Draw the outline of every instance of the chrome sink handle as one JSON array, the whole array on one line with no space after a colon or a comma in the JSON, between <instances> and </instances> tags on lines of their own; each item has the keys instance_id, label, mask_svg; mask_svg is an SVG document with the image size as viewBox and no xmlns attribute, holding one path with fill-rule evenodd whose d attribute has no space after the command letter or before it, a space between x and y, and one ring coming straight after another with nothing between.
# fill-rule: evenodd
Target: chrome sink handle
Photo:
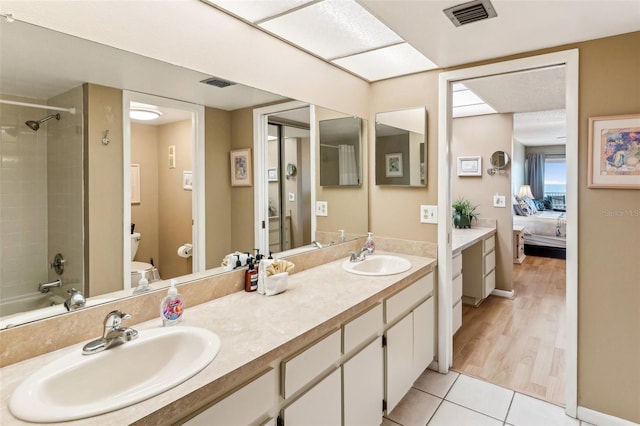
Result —
<instances>
[{"instance_id":1,"label":"chrome sink handle","mask_svg":"<svg viewBox=\"0 0 640 426\"><path fill-rule=\"evenodd\" d=\"M121 344L127 342L137 339L138 335L138 331L131 328L122 328L121 325L122 321L131 318L131 315L122 312L118 310L114 310L107 314L103 322L104 329L103 336L100 338L86 344L83 348L83 355L91 355Z\"/></svg>"},{"instance_id":2,"label":"chrome sink handle","mask_svg":"<svg viewBox=\"0 0 640 426\"><path fill-rule=\"evenodd\" d=\"M118 310L114 310L107 314L104 320L104 326L105 332L108 330L120 328L122 320L130 319L131 315L127 313L124 313Z\"/></svg>"},{"instance_id":3,"label":"chrome sink handle","mask_svg":"<svg viewBox=\"0 0 640 426\"><path fill-rule=\"evenodd\" d=\"M368 252L367 248L363 247L359 253L356 251L351 251L349 261L352 262L359 262L365 260L367 256Z\"/></svg>"}]
</instances>

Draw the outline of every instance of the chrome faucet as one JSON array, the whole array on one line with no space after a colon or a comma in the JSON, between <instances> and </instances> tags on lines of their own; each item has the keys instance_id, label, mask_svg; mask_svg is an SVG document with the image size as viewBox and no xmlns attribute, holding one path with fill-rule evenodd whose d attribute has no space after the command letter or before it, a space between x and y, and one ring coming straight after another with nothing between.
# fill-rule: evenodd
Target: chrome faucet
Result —
<instances>
[{"instance_id":1,"label":"chrome faucet","mask_svg":"<svg viewBox=\"0 0 640 426\"><path fill-rule=\"evenodd\" d=\"M70 295L69 296L64 303L64 305L67 309L69 311L81 308L85 306L86 302L85 298L79 291L74 288L71 289L66 292Z\"/></svg>"},{"instance_id":2,"label":"chrome faucet","mask_svg":"<svg viewBox=\"0 0 640 426\"><path fill-rule=\"evenodd\" d=\"M38 287L38 291L42 293L47 293L49 292L51 288L58 288L62 286L62 284L61 279L57 279L57 280L45 283L40 283Z\"/></svg>"},{"instance_id":3,"label":"chrome faucet","mask_svg":"<svg viewBox=\"0 0 640 426\"><path fill-rule=\"evenodd\" d=\"M350 257L349 261L352 262L358 262L362 261L366 259L368 253L368 249L364 246L360 251L360 253L353 251L350 252Z\"/></svg>"},{"instance_id":4,"label":"chrome faucet","mask_svg":"<svg viewBox=\"0 0 640 426\"><path fill-rule=\"evenodd\" d=\"M130 328L125 328L121 327L121 321L131 318L131 315L122 312L118 310L114 310L107 315L104 320L104 328L103 337L92 341L86 344L83 348L83 355L89 355L103 351L115 346L137 339L138 335L138 331Z\"/></svg>"}]
</instances>

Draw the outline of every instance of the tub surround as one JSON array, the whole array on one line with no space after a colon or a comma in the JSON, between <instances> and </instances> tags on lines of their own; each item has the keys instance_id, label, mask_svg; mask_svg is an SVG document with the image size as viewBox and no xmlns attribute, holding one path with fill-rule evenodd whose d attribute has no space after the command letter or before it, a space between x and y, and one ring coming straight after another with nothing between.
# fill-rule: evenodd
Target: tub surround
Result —
<instances>
[{"instance_id":1,"label":"tub surround","mask_svg":"<svg viewBox=\"0 0 640 426\"><path fill-rule=\"evenodd\" d=\"M296 267L305 270L289 276L289 288L285 293L272 297L238 291L196 306L191 302L186 291L180 290L188 303L182 324L206 328L218 334L222 342L221 351L213 362L199 374L163 394L123 409L91 418L94 422L104 424L167 424L180 420L270 367L275 366L284 357L298 351L394 293L406 287L435 268L436 261L431 258L403 255L413 263L411 269L405 273L387 276L369 277L350 274L342 269L345 246L341 245L339 258L312 268L304 263L316 263L315 257L334 256L327 251L325 256L317 256L322 251L315 251L296 259ZM24 424L8 412L8 399L19 382L38 368L69 351L80 350L80 344L2 368L3 385L1 414L4 424ZM153 304L153 319L136 325L139 330L160 327L160 321L157 317L157 304ZM109 308L95 309L91 320L92 338L101 321L100 315ZM210 279L229 279L244 271L236 271ZM158 303L164 292L151 295ZM86 424L86 419L65 424ZM118 306L138 298L116 302ZM360 246L363 241L353 241L352 246ZM130 312L136 317L138 312L133 306ZM190 287L197 287L198 283L193 283Z\"/></svg>"}]
</instances>

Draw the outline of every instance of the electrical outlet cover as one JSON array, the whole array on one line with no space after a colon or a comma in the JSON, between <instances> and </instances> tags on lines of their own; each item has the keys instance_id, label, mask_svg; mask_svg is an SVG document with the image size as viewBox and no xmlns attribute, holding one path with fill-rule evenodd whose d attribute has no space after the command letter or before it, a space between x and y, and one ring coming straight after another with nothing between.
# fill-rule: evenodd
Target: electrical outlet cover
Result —
<instances>
[{"instance_id":1,"label":"electrical outlet cover","mask_svg":"<svg viewBox=\"0 0 640 426\"><path fill-rule=\"evenodd\" d=\"M420 223L428 223L437 224L437 205L420 205Z\"/></svg>"},{"instance_id":2,"label":"electrical outlet cover","mask_svg":"<svg viewBox=\"0 0 640 426\"><path fill-rule=\"evenodd\" d=\"M328 202L326 201L316 201L316 216L328 216Z\"/></svg>"}]
</instances>

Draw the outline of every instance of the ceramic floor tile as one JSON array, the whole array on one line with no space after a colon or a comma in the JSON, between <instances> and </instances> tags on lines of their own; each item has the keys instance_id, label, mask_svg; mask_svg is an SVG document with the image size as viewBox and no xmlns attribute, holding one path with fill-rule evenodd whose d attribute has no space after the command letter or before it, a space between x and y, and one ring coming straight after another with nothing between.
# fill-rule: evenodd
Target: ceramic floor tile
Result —
<instances>
[{"instance_id":1,"label":"ceramic floor tile","mask_svg":"<svg viewBox=\"0 0 640 426\"><path fill-rule=\"evenodd\" d=\"M413 386L413 387L441 398L444 398L447 393L451 388L451 387L460 374L449 370L448 374L442 374L432 370L426 370L416 381Z\"/></svg>"},{"instance_id":2,"label":"ceramic floor tile","mask_svg":"<svg viewBox=\"0 0 640 426\"><path fill-rule=\"evenodd\" d=\"M427 426L502 426L502 422L498 420L461 406L449 402L444 400Z\"/></svg>"},{"instance_id":3,"label":"ceramic floor tile","mask_svg":"<svg viewBox=\"0 0 640 426\"><path fill-rule=\"evenodd\" d=\"M424 426L434 414L442 400L434 396L413 388L412 387L400 402L387 417L392 421L400 424L404 426L410 426L417 425Z\"/></svg>"},{"instance_id":4,"label":"ceramic floor tile","mask_svg":"<svg viewBox=\"0 0 640 426\"><path fill-rule=\"evenodd\" d=\"M596 425L583 421L580 421L580 426L596 426Z\"/></svg>"},{"instance_id":5,"label":"ceramic floor tile","mask_svg":"<svg viewBox=\"0 0 640 426\"><path fill-rule=\"evenodd\" d=\"M383 418L383 420L381 426L402 426L397 423L390 420L386 418Z\"/></svg>"},{"instance_id":6,"label":"ceramic floor tile","mask_svg":"<svg viewBox=\"0 0 640 426\"><path fill-rule=\"evenodd\" d=\"M578 426L579 421L566 415L564 409L558 406L531 397L516 393L512 403L507 419L507 423L517 426Z\"/></svg>"},{"instance_id":7,"label":"ceramic floor tile","mask_svg":"<svg viewBox=\"0 0 640 426\"><path fill-rule=\"evenodd\" d=\"M504 421L507 416L514 392L505 388L495 385L464 375L460 375L446 397L447 400L495 418Z\"/></svg>"}]
</instances>

